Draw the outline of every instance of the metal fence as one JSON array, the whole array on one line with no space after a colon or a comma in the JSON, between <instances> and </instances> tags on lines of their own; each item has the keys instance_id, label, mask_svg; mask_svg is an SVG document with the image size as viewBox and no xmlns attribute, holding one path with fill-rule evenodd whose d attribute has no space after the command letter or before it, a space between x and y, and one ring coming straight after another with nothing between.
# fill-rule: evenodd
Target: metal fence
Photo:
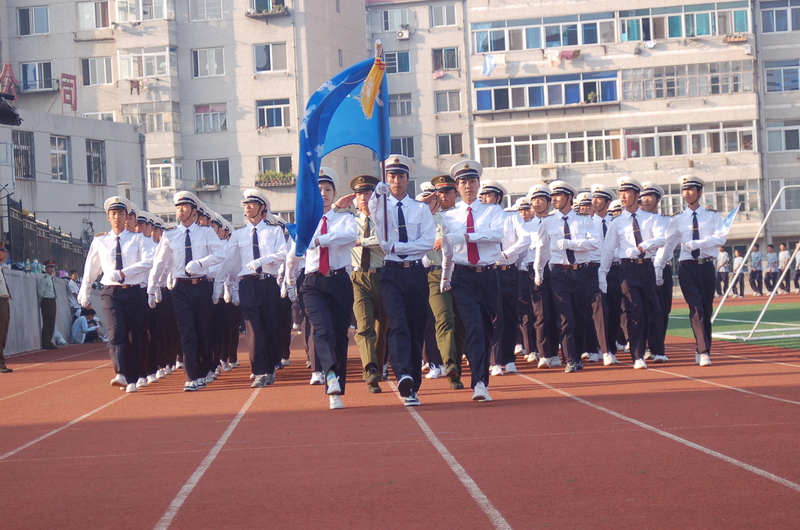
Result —
<instances>
[{"instance_id":1,"label":"metal fence","mask_svg":"<svg viewBox=\"0 0 800 530\"><path fill-rule=\"evenodd\" d=\"M49 259L54 260L60 270L73 270L83 271L87 250L82 241L69 234L63 234L59 228L51 227L48 221L41 221L36 218L35 213L28 213L24 211L21 201L16 201L7 196L7 205L9 222L8 233L8 240L10 248L10 256L12 263L23 263L27 260L33 261L38 259L40 263Z\"/></svg>"}]
</instances>

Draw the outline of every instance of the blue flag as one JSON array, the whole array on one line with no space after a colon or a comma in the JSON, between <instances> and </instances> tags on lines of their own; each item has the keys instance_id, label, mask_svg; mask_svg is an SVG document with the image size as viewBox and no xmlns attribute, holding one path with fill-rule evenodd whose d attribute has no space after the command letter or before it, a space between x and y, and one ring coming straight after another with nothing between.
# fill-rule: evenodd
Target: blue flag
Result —
<instances>
[{"instance_id":1,"label":"blue flag","mask_svg":"<svg viewBox=\"0 0 800 530\"><path fill-rule=\"evenodd\" d=\"M730 212L723 220L723 225L725 230L726 236L730 229L740 208L740 205L737 205L735 209Z\"/></svg>"},{"instance_id":2,"label":"blue flag","mask_svg":"<svg viewBox=\"0 0 800 530\"><path fill-rule=\"evenodd\" d=\"M336 149L349 145L361 145L377 153L379 159L383 160L390 155L390 141L388 103L388 90L385 75L382 80L371 118L367 118L361 104L361 93L364 82L375 63L375 59L367 59L343 71L321 86L309 99L300 130L299 168L297 182L296 223L288 227L296 242L298 256L305 252L322 216L322 201L317 182L322 157Z\"/></svg>"}]
</instances>

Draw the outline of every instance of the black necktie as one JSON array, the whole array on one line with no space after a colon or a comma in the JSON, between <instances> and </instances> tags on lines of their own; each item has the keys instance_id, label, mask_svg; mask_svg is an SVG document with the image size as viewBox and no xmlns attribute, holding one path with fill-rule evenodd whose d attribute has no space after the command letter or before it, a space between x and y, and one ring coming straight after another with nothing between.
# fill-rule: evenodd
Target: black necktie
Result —
<instances>
[{"instance_id":1,"label":"black necktie","mask_svg":"<svg viewBox=\"0 0 800 530\"><path fill-rule=\"evenodd\" d=\"M261 258L260 254L259 243L257 229L254 225L252 232L252 238L253 260ZM260 265L256 270L256 273L261 274L263 269Z\"/></svg>"},{"instance_id":2,"label":"black necktie","mask_svg":"<svg viewBox=\"0 0 800 530\"><path fill-rule=\"evenodd\" d=\"M116 236L115 260L115 270L122 270L123 268L122 253L120 240L120 236Z\"/></svg>"},{"instance_id":3,"label":"black necktie","mask_svg":"<svg viewBox=\"0 0 800 530\"><path fill-rule=\"evenodd\" d=\"M632 222L632 228L637 249L641 245L642 241L642 237L640 232L640 228L638 222L636 218L636 214L631 214ZM641 259L645 257L645 252L640 252L638 256Z\"/></svg>"},{"instance_id":4,"label":"black necktie","mask_svg":"<svg viewBox=\"0 0 800 530\"><path fill-rule=\"evenodd\" d=\"M564 215L563 219L564 223L564 239L571 240L571 233L570 228L568 222L568 217ZM568 260L570 264L575 264L575 256L574 251L567 249L566 252Z\"/></svg>"},{"instance_id":5,"label":"black necktie","mask_svg":"<svg viewBox=\"0 0 800 530\"><path fill-rule=\"evenodd\" d=\"M602 227L604 239L606 237L607 233L607 229L606 220L604 219L602 219Z\"/></svg>"},{"instance_id":6,"label":"black necktie","mask_svg":"<svg viewBox=\"0 0 800 530\"><path fill-rule=\"evenodd\" d=\"M694 212L692 222L692 240L699 240L700 238L699 231L699 227L697 218L697 214L698 213ZM694 259L699 259L700 255L700 249L692 250L691 254Z\"/></svg>"},{"instance_id":7,"label":"black necktie","mask_svg":"<svg viewBox=\"0 0 800 530\"><path fill-rule=\"evenodd\" d=\"M408 242L407 230L405 218L403 211L403 206L402 202L398 202L397 207L398 207L397 218L398 222L399 242ZM398 258L399 257L404 260L408 256L398 254Z\"/></svg>"},{"instance_id":8,"label":"black necktie","mask_svg":"<svg viewBox=\"0 0 800 530\"><path fill-rule=\"evenodd\" d=\"M187 227L185 234L185 261L184 265L186 266L193 258L192 253L192 247L189 229ZM192 276L187 272L185 273L189 276Z\"/></svg>"},{"instance_id":9,"label":"black necktie","mask_svg":"<svg viewBox=\"0 0 800 530\"><path fill-rule=\"evenodd\" d=\"M371 249L361 246L361 256L360 267L364 270L368 270L370 266L371 256ZM363 237L367 239L370 235L370 217L365 217Z\"/></svg>"}]
</instances>

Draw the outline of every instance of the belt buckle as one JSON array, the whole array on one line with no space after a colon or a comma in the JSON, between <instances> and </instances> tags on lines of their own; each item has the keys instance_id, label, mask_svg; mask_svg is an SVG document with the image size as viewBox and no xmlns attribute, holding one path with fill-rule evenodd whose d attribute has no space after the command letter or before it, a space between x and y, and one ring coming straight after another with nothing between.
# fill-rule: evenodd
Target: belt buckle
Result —
<instances>
[{"instance_id":1,"label":"belt buckle","mask_svg":"<svg viewBox=\"0 0 800 530\"><path fill-rule=\"evenodd\" d=\"M412 265L412 263L413 262L404 260L402 263L402 267L405 268L410 268Z\"/></svg>"},{"instance_id":2,"label":"belt buckle","mask_svg":"<svg viewBox=\"0 0 800 530\"><path fill-rule=\"evenodd\" d=\"M483 266L475 266L474 270L476 273L480 273L484 271L485 267Z\"/></svg>"}]
</instances>

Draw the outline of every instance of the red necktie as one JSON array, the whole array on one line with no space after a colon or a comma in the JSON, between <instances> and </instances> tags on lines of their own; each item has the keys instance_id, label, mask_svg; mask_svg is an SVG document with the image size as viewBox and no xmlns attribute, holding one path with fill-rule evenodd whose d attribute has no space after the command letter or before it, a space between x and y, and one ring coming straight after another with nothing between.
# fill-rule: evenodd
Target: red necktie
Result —
<instances>
[{"instance_id":1,"label":"red necktie","mask_svg":"<svg viewBox=\"0 0 800 530\"><path fill-rule=\"evenodd\" d=\"M479 253L477 243L467 242L467 254L468 260L472 265L476 265L479 261ZM471 206L467 208L468 213L467 218L467 226L466 233L475 233L474 222Z\"/></svg>"},{"instance_id":2,"label":"red necktie","mask_svg":"<svg viewBox=\"0 0 800 530\"><path fill-rule=\"evenodd\" d=\"M328 247L320 247L319 268L319 272L324 275L326 275L330 272L329 255L329 251ZM324 215L322 218L322 224L320 232L321 235L327 234L327 219Z\"/></svg>"}]
</instances>

